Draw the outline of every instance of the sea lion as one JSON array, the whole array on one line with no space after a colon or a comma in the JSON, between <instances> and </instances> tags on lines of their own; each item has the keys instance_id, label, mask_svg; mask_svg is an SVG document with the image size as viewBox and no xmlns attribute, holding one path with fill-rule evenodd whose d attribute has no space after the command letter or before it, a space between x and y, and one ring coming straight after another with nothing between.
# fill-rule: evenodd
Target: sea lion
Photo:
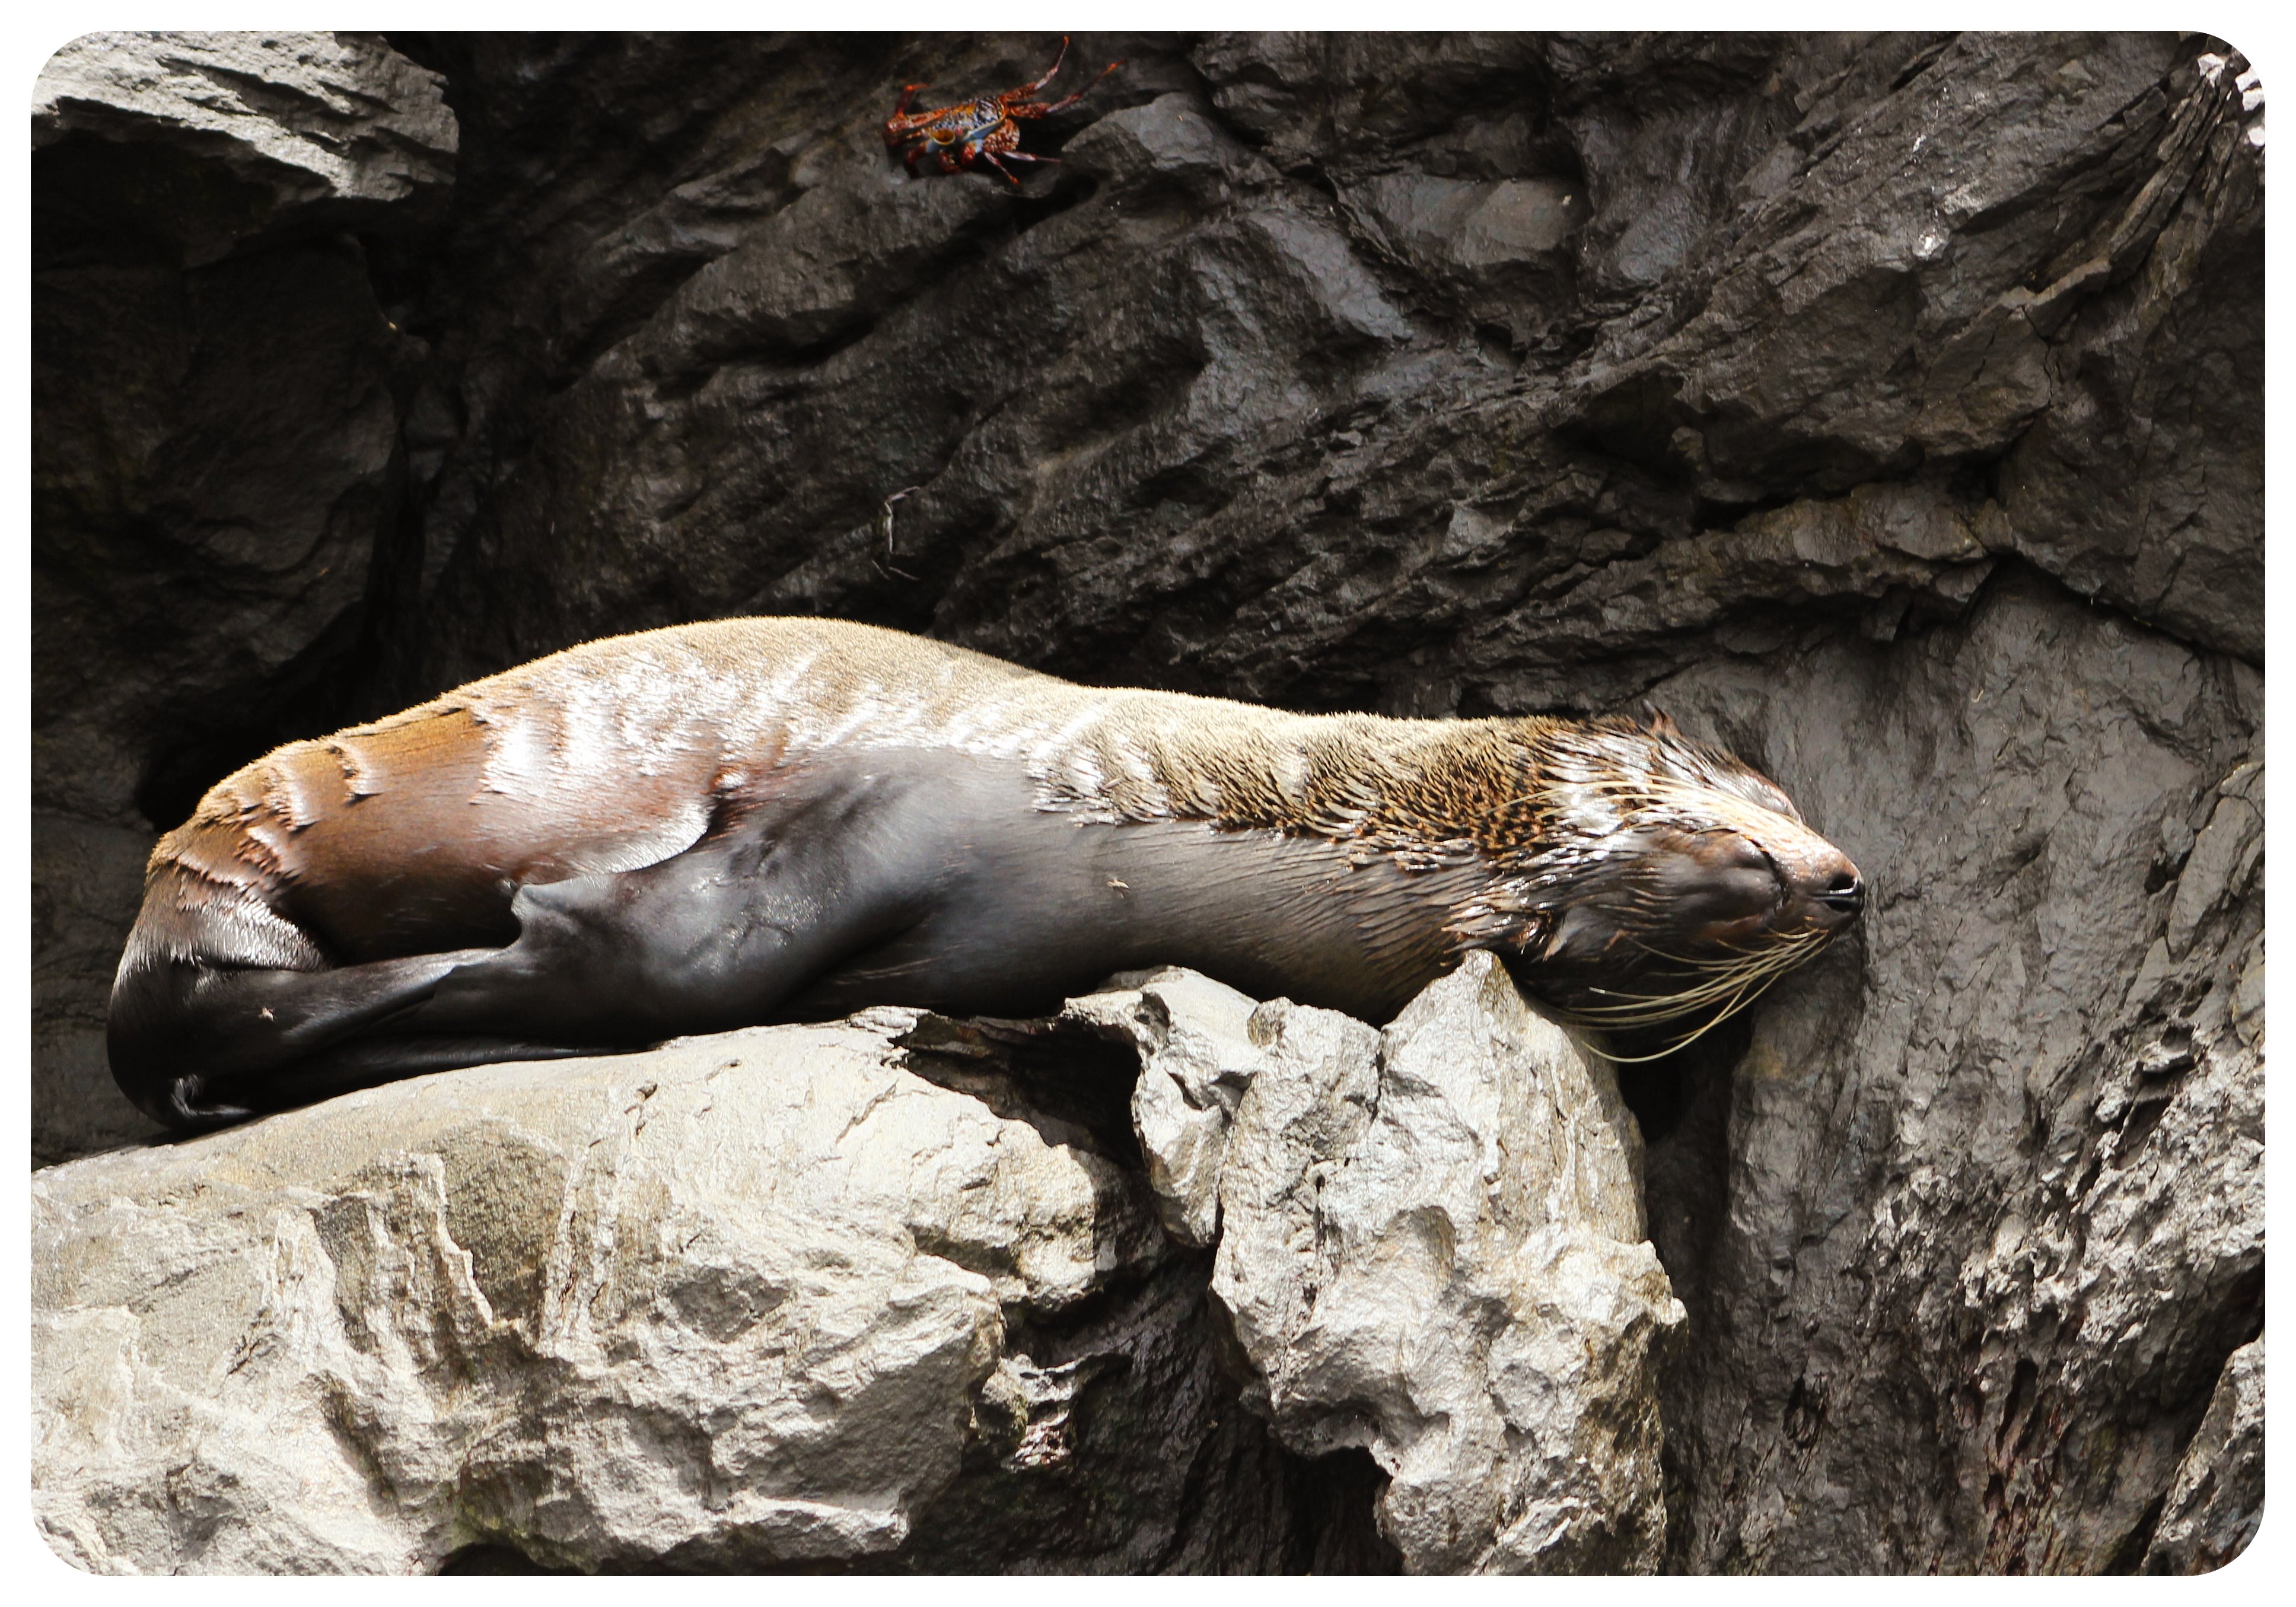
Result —
<instances>
[{"instance_id":1,"label":"sea lion","mask_svg":"<svg viewBox=\"0 0 2296 1607\"><path fill-rule=\"evenodd\" d=\"M474 683L394 717L280 748L221 781L156 848L110 1003L109 1050L115 1078L141 1109L176 1128L200 1128L394 1078L455 1066L641 1046L669 1037L900 1003L960 1013L1036 1014L1121 969L1184 963L1261 996L1283 996L1383 1021L1472 947L1496 950L1529 993L1591 1025L1620 1027L1726 1014L1857 916L1865 888L1849 859L1807 827L1775 784L1666 721L1306 716L1179 693L1082 687L959 648L876 627L814 619L749 618L594 641Z\"/></svg>"}]
</instances>

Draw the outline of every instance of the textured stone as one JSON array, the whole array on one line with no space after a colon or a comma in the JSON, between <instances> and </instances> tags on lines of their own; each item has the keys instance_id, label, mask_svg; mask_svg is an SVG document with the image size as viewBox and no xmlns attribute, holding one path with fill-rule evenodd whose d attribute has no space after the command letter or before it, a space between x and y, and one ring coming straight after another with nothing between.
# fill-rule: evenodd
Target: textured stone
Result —
<instances>
[{"instance_id":1,"label":"textured stone","mask_svg":"<svg viewBox=\"0 0 2296 1607\"><path fill-rule=\"evenodd\" d=\"M2002 463L2004 504L2018 552L2079 590L2156 620L2180 635L2261 662L2264 626L2260 529L2264 451L2263 416L2249 399L2261 393L2261 258L2247 248L2263 218L2261 92L2203 52L2166 87L2177 99L2153 156L2160 164L2088 243L2058 259L2080 258L2044 290L2026 317L2049 305L2051 404Z\"/></svg>"},{"instance_id":2,"label":"textured stone","mask_svg":"<svg viewBox=\"0 0 2296 1607\"><path fill-rule=\"evenodd\" d=\"M1184 969L1168 968L1138 980L1121 975L1103 989L1069 1003L1063 1016L1129 1042L1141 1055L1142 1070L1131 1100L1133 1122L1163 1226L1179 1243L1208 1247L1219 1236L1221 1181L1234 1110L1251 1081L1269 1062L1269 1052L1253 1034L1258 1002L1226 985Z\"/></svg>"},{"instance_id":3,"label":"textured stone","mask_svg":"<svg viewBox=\"0 0 2296 1607\"><path fill-rule=\"evenodd\" d=\"M888 1009L823 1028L760 1029L594 1061L479 1069L398 1083L160 1151L119 1151L34 1176L36 1509L53 1546L98 1572L430 1572L478 1546L560 1568L1085 1564L1378 1566L1368 1525L1284 1498L1299 1472L1220 1422L1249 1417L1195 1380L1160 1436L1129 1438L1162 1469L1123 1484L1107 1429L1201 1368L1206 1278L1255 1373L1242 1402L1307 1457L1361 1443L1392 1473L1378 1522L1409 1569L1650 1565L1660 1531L1650 1341L1680 1316L1640 1229L1623 1107L1484 959L1433 988L1384 1037L1342 1015L1254 1001L1175 970L1073 1002L1060 1021L983 1029ZM1139 1086L1217 1077L1227 1144L1170 1129L1225 1209L1217 1264L1171 1256L1136 1180L1076 1119L1031 1106L1011 1046L1031 1044L1074 1101L1105 1068L1077 1052L1076 1029L1147 1040ZM1185 1475L1187 1442L1243 1462L1240 1476ZM1320 1200L1309 1176L1357 1168Z\"/></svg>"},{"instance_id":4,"label":"textured stone","mask_svg":"<svg viewBox=\"0 0 2296 1607\"><path fill-rule=\"evenodd\" d=\"M495 1538L558 1566L832 1560L897 1547L916 1505L955 1477L974 1396L995 1373L1005 1395L1043 1383L1025 1356L1003 1355L1004 1304L1055 1311L1083 1298L1114 1262L1127 1198L1113 1166L904 1070L893 1039L913 1015L818 1029L764 1029L594 1062L492 1068L398 1084L161 1151L122 1152L36 1176L36 1486L43 1530L74 1562L102 1571L429 1571L463 1544Z\"/></svg>"},{"instance_id":5,"label":"textured stone","mask_svg":"<svg viewBox=\"0 0 2296 1607\"><path fill-rule=\"evenodd\" d=\"M1269 1414L1285 1440L1302 1450L1364 1444L1391 1479L1378 1505L1382 1530L1415 1572L1653 1571L1666 1531L1655 1381L1661 1351L1685 1318L1644 1231L1634 1127L1607 1069L1528 1009L1491 956L1478 955L1426 991L1377 1039L1348 1018L1279 1003L1263 1006L1249 1022L1269 1062L1246 1086L1226 1142L1220 1188L1222 1230L1212 1290L1233 1316L1237 1341L1262 1379L1247 1398Z\"/></svg>"},{"instance_id":6,"label":"textured stone","mask_svg":"<svg viewBox=\"0 0 2296 1607\"><path fill-rule=\"evenodd\" d=\"M176 242L187 266L212 261L289 222L344 228L404 227L409 216L434 219L443 212L452 181L459 133L440 80L370 36L316 32L230 33L97 31L73 39L48 60L36 82L30 129L35 151L61 146L75 135L146 151L160 169L191 180L176 196L160 184L137 188L132 203ZM118 194L41 198L94 224L100 208L126 199Z\"/></svg>"},{"instance_id":7,"label":"textured stone","mask_svg":"<svg viewBox=\"0 0 2296 1607\"><path fill-rule=\"evenodd\" d=\"M1783 1570L2098 1571L2136 1564L2151 1505L2164 1496L2229 1352L2262 1324L2264 1059L2241 1022L2241 978L2263 957L2260 870L2230 851L2198 866L2202 891L2185 894L2163 822L2208 823L2259 780L2254 672L2084 605L2028 570L1988 588L1967 619L1882 643L1841 640L1785 664L1720 664L1675 678L1656 694L1686 725L1729 733L1874 880L1874 899L1851 943L1799 974L1757 1021L1742 1059L1692 1074L1687 1113L1650 1152L1652 1234L1702 1341L1686 1349L1666 1393L1670 1514L1692 1570ZM2167 939L2178 905L2205 911L2180 956Z\"/></svg>"},{"instance_id":8,"label":"textured stone","mask_svg":"<svg viewBox=\"0 0 2296 1607\"><path fill-rule=\"evenodd\" d=\"M31 1088L33 1164L45 1164L159 1136L158 1127L116 1093L106 1058L105 1018L110 982L141 897L144 865L154 834L136 827L96 824L56 811L34 809L31 824L32 1021Z\"/></svg>"},{"instance_id":9,"label":"textured stone","mask_svg":"<svg viewBox=\"0 0 2296 1607\"><path fill-rule=\"evenodd\" d=\"M1483 324L1497 326L1516 344L1531 345L1545 336L1568 304L1573 259L1567 247L1589 212L1583 184L1563 176L1477 181L1416 174L1372 175L1342 193L1342 203L1365 241L1387 258L1407 265L1445 304Z\"/></svg>"},{"instance_id":10,"label":"textured stone","mask_svg":"<svg viewBox=\"0 0 2296 1607\"><path fill-rule=\"evenodd\" d=\"M2218 1568L2241 1554L2258 1532L2263 1511L2265 1417L2264 1340L2260 1337L2237 1351L2227 1361L2201 1426L2183 1456L2145 1554L2143 1570L2149 1573L2198 1573Z\"/></svg>"}]
</instances>

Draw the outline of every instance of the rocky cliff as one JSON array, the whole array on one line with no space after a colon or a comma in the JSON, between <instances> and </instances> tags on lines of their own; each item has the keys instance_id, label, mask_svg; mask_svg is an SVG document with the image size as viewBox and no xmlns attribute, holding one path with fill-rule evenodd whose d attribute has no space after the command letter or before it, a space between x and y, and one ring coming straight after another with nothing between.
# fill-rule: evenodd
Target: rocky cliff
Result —
<instances>
[{"instance_id":1,"label":"rocky cliff","mask_svg":"<svg viewBox=\"0 0 2296 1607\"><path fill-rule=\"evenodd\" d=\"M1055 93L1115 57L1127 66L1026 140L1060 160L1027 179L904 175L877 134L899 85L929 79L928 103L1035 79L1057 41L1033 37L91 36L51 61L34 103L34 1160L48 1163L150 1136L103 1075L102 1004L147 846L213 778L257 752L594 635L733 612L820 612L921 630L1079 679L1417 716L1661 706L1774 775L1875 884L1862 928L1736 1032L1625 1077L1643 1136L1647 1228L1696 1341L1660 1356L1665 1567L1690 1570L2189 1570L2236 1552L2261 1504L2264 99L2241 57L2200 36L1079 36ZM1369 1566L1368 1513L1405 1458L1312 1462L1293 1447L1234 1450L1221 1476L1268 1493L1257 1540L1148 1554L1106 1538L996 1565ZM1201 1269L1136 1279L1121 1300L1204 1309Z\"/></svg>"}]
</instances>

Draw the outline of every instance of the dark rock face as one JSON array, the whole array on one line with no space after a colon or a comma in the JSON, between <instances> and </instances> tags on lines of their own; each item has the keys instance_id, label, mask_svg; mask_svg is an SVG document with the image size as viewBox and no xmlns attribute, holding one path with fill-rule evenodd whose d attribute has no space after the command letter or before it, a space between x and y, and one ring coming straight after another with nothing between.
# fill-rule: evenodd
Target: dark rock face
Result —
<instances>
[{"instance_id":1,"label":"dark rock face","mask_svg":"<svg viewBox=\"0 0 2296 1607\"><path fill-rule=\"evenodd\" d=\"M1048 37L322 37L299 57L365 86L341 144L369 153L320 185L266 144L82 88L36 119L35 440L36 1155L58 1160L141 1130L101 1080L100 1010L143 843L252 752L593 635L732 612L820 612L921 630L1084 680L1416 715L1624 709L1647 695L1775 775L1877 887L1861 937L1791 983L1747 1035L1641 1073L1652 1232L1692 1324L1666 1402L1671 1566L1704 1570L2088 1570L2212 1566L2254 1530L2262 1303L2262 107L2244 61L2197 36L1078 37L1054 94L1119 55L1127 67L1024 142L1061 160L1016 193L993 176L906 177L876 133L900 83L934 104L1037 78ZM248 95L252 117L293 133L312 97Z\"/></svg>"},{"instance_id":2,"label":"dark rock face","mask_svg":"<svg viewBox=\"0 0 2296 1607\"><path fill-rule=\"evenodd\" d=\"M1681 1565L1693 1570L2101 1570L2142 1556L2144 1528L2231 1349L2258 1333L2262 1316L2261 909L2246 789L2260 783L2260 686L2252 670L2069 599L2043 576L2019 570L1991 584L1964 621L1882 644L1841 639L1761 663L1718 661L1677 676L1663 695L1796 781L1801 807L1844 831L1858 863L1885 866L1855 955L1836 955L1767 1012L1727 1079L1726 1171L1705 1187L1653 1185L1653 1230L1669 1268L1692 1267L1691 1332L1704 1335L1675 1378L1668 1445L1685 1483L1673 1519ZM2192 822L2202 831L2178 876L2168 869Z\"/></svg>"},{"instance_id":3,"label":"dark rock face","mask_svg":"<svg viewBox=\"0 0 2296 1607\"><path fill-rule=\"evenodd\" d=\"M407 398L422 348L385 310L390 263L426 241L453 182L455 130L435 78L375 39L324 35L89 35L59 53L42 73L34 106L33 739L36 1158L51 1160L152 1131L111 1087L101 1041L108 981L139 896L140 863L155 832L179 821L214 777L283 739L337 723L359 702L358 682L396 589L403 529Z\"/></svg>"}]
</instances>

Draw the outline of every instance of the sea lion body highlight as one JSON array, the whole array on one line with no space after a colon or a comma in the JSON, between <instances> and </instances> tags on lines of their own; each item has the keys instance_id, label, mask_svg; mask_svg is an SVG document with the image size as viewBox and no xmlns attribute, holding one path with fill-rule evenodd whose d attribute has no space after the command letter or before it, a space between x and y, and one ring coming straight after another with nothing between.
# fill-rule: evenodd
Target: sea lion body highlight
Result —
<instances>
[{"instance_id":1,"label":"sea lion body highlight","mask_svg":"<svg viewBox=\"0 0 2296 1607\"><path fill-rule=\"evenodd\" d=\"M1595 1023L1661 1020L1685 993L1708 1013L1742 1000L1854 917L1864 892L1854 868L1753 771L1658 724L1305 716L1185 694L1078 686L948 645L873 627L808 619L728 619L594 642L477 682L392 717L281 748L221 781L158 847L113 992L109 1038L115 1077L144 1111L191 1128L399 1076L463 1064L631 1047L676 1036L903 1003L966 1013L1032 1014L1121 969L1185 963L1244 988L1385 1020L1470 947L1493 947L1531 990Z\"/></svg>"}]
</instances>

